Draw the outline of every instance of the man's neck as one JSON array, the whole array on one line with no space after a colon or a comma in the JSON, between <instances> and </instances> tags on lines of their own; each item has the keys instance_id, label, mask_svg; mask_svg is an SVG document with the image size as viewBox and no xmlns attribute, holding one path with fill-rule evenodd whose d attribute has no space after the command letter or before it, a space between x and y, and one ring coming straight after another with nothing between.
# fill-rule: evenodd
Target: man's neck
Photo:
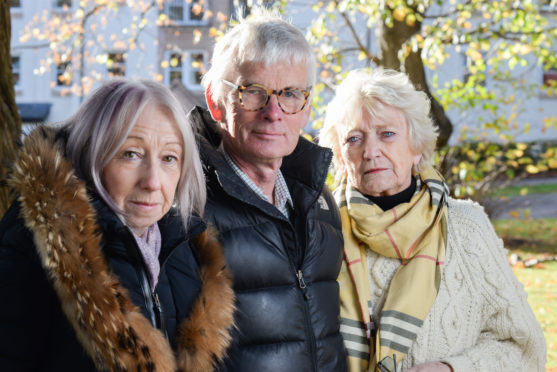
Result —
<instances>
[{"instance_id":1,"label":"man's neck","mask_svg":"<svg viewBox=\"0 0 557 372\"><path fill-rule=\"evenodd\" d=\"M271 203L274 204L274 189L282 161L282 159L277 159L266 161L262 161L252 160L248 161L234 153L229 151L225 145L225 149L228 155L237 166L260 188Z\"/></svg>"}]
</instances>

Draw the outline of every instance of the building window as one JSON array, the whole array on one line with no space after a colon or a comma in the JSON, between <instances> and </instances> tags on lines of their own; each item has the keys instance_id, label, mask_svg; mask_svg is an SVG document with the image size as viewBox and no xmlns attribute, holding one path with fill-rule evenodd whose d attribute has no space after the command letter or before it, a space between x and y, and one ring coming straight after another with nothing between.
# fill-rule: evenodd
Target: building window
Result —
<instances>
[{"instance_id":1,"label":"building window","mask_svg":"<svg viewBox=\"0 0 557 372\"><path fill-rule=\"evenodd\" d=\"M126 53L122 52L112 52L107 54L107 59L106 63L108 76L111 77L121 76L125 76L126 72Z\"/></svg>"},{"instance_id":2,"label":"building window","mask_svg":"<svg viewBox=\"0 0 557 372\"><path fill-rule=\"evenodd\" d=\"M182 55L177 53L172 53L169 58L168 77L168 84L171 85L175 80L182 81L183 72Z\"/></svg>"},{"instance_id":3,"label":"building window","mask_svg":"<svg viewBox=\"0 0 557 372\"><path fill-rule=\"evenodd\" d=\"M184 53L174 52L169 53L165 62L165 80L166 84L171 85L174 81L178 80L187 88L191 90L202 90L201 82L203 74L205 73L206 58L206 53L203 51L189 51Z\"/></svg>"},{"instance_id":4,"label":"building window","mask_svg":"<svg viewBox=\"0 0 557 372\"><path fill-rule=\"evenodd\" d=\"M542 81L543 86L542 88L548 96L557 96L557 68L544 66L543 70L543 74Z\"/></svg>"},{"instance_id":5,"label":"building window","mask_svg":"<svg viewBox=\"0 0 557 372\"><path fill-rule=\"evenodd\" d=\"M185 25L197 25L206 23L206 20L204 20L205 10L208 7L207 0L172 0L168 1L165 1L165 12L172 24Z\"/></svg>"},{"instance_id":6,"label":"building window","mask_svg":"<svg viewBox=\"0 0 557 372\"><path fill-rule=\"evenodd\" d=\"M20 57L18 56L11 56L12 73L14 86L18 86L20 82Z\"/></svg>"},{"instance_id":7,"label":"building window","mask_svg":"<svg viewBox=\"0 0 557 372\"><path fill-rule=\"evenodd\" d=\"M188 57L185 68L185 73L186 79L185 83L186 87L193 89L202 89L201 84L202 77L205 71L205 54L201 52L193 52L188 54Z\"/></svg>"},{"instance_id":8,"label":"building window","mask_svg":"<svg viewBox=\"0 0 557 372\"><path fill-rule=\"evenodd\" d=\"M464 70L463 81L466 84L474 74L478 79L475 84L479 86L486 86L485 63L486 59L484 53L474 52L478 54L466 54L468 53L463 54L464 65L463 72Z\"/></svg>"},{"instance_id":9,"label":"building window","mask_svg":"<svg viewBox=\"0 0 557 372\"><path fill-rule=\"evenodd\" d=\"M21 6L21 1L19 0L10 0L10 8L20 8Z\"/></svg>"},{"instance_id":10,"label":"building window","mask_svg":"<svg viewBox=\"0 0 557 372\"><path fill-rule=\"evenodd\" d=\"M69 10L72 6L72 1L70 0L53 0L53 8L56 10Z\"/></svg>"},{"instance_id":11,"label":"building window","mask_svg":"<svg viewBox=\"0 0 557 372\"><path fill-rule=\"evenodd\" d=\"M56 86L59 87L64 87L71 86L72 84L71 63L69 62L61 62L57 64L56 75Z\"/></svg>"}]
</instances>

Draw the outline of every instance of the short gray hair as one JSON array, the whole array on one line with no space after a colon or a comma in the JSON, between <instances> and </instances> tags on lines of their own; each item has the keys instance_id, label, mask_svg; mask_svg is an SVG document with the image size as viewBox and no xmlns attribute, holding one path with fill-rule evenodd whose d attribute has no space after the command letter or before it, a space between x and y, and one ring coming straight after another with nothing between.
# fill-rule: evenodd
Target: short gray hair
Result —
<instances>
[{"instance_id":1,"label":"short gray hair","mask_svg":"<svg viewBox=\"0 0 557 372\"><path fill-rule=\"evenodd\" d=\"M334 154L333 166L336 178L342 177L345 171L339 161L340 149L338 130L343 126L363 120L366 114L373 118L380 117L385 105L393 107L400 110L406 119L408 124L410 145L414 153L423 155L417 166L418 170L427 165L433 164L436 141L438 135L437 130L430 116L430 101L426 93L416 90L405 73L389 69L377 68L372 71L358 70L351 71L343 82L337 87L335 96L327 106L325 122L319 136L320 145L331 148Z\"/></svg>"},{"instance_id":2,"label":"short gray hair","mask_svg":"<svg viewBox=\"0 0 557 372\"><path fill-rule=\"evenodd\" d=\"M193 131L180 104L168 88L154 81L119 78L106 82L88 97L73 116L61 125L68 133L66 155L71 162L78 176L95 189L100 196L116 213L123 215L123 211L118 208L103 185L101 179L103 169L115 155L131 131L145 107L152 104L169 115L177 126L183 138L183 158L180 176L175 196L175 201L186 229L192 212L202 214L205 206L206 198L205 180Z\"/></svg>"},{"instance_id":3,"label":"short gray hair","mask_svg":"<svg viewBox=\"0 0 557 372\"><path fill-rule=\"evenodd\" d=\"M267 67L283 61L294 65L303 64L307 65L307 81L308 87L313 87L315 83L316 65L315 55L300 29L281 18L277 12L273 12L261 7L254 7L249 18L240 18L239 23L235 25L219 40L215 46L211 62L211 66L202 79L202 83L205 89L210 86L211 99L218 104L224 104L224 89L222 81L228 75L239 70L242 66L262 63Z\"/></svg>"}]
</instances>

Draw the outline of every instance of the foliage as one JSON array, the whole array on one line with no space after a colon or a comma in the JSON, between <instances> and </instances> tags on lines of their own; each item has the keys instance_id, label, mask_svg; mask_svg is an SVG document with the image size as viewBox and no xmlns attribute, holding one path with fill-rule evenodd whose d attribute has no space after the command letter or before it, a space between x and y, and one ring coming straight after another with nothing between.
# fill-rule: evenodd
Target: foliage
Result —
<instances>
[{"instance_id":1,"label":"foliage","mask_svg":"<svg viewBox=\"0 0 557 372\"><path fill-rule=\"evenodd\" d=\"M513 181L530 175L557 169L557 144L543 143L517 143L513 142L506 144L478 142L466 142L461 145L443 147L437 154L437 162L452 190L453 195L458 198L469 197L478 200L482 200L490 190L495 182Z\"/></svg>"},{"instance_id":2,"label":"foliage","mask_svg":"<svg viewBox=\"0 0 557 372\"><path fill-rule=\"evenodd\" d=\"M433 96L444 109L462 118L455 129L460 129L452 142L459 145L441 148L440 163L457 196L482 195L489 187L491 182L503 174L512 177L528 172L532 173L555 167L555 154L551 152L539 159L516 156L526 144L511 145L518 135L528 133L531 123L521 123L519 117L526 111L525 102L542 94L550 97L557 94L555 83L550 81L545 87L532 80L531 67L557 68L557 14L554 2L533 0L520 1L510 0L331 0L318 2L313 8L319 13L310 30L310 40L315 46L322 69L320 74L321 80L316 87L316 97L330 96L334 88L351 68L382 66L400 69L408 73L412 81L418 88L431 91ZM452 58L466 58L466 71L444 69L444 65ZM548 116L543 119L542 132L557 130L557 117ZM324 113L323 100L317 98L314 103L317 115L316 126L320 128ZM498 143L493 145L480 144L485 141ZM399 64L393 63L393 53Z\"/></svg>"}]
</instances>

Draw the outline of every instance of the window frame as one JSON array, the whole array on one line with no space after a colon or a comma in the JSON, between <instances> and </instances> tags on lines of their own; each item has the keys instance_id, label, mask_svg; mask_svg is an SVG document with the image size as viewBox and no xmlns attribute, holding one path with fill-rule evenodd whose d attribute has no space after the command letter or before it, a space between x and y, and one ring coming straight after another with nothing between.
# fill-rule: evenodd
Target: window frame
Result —
<instances>
[{"instance_id":1,"label":"window frame","mask_svg":"<svg viewBox=\"0 0 557 372\"><path fill-rule=\"evenodd\" d=\"M127 70L127 51L121 50L112 50L106 52L106 60L105 64L106 68L106 73L110 78L117 77L125 77ZM108 67L108 61L111 60L110 55L116 56L120 55L122 60L121 61L117 61L112 58L112 66ZM120 74L115 74L112 72L116 70L120 70L124 73Z\"/></svg>"},{"instance_id":2,"label":"window frame","mask_svg":"<svg viewBox=\"0 0 557 372\"><path fill-rule=\"evenodd\" d=\"M165 83L167 86L171 86L174 80L171 79L171 72L179 72L180 76L179 80L183 85L184 73L184 53L180 51L168 51L165 55L165 59L170 64L165 69L164 77L165 79ZM171 60L174 56L178 56L180 59L178 66L171 66Z\"/></svg>"},{"instance_id":3,"label":"window frame","mask_svg":"<svg viewBox=\"0 0 557 372\"><path fill-rule=\"evenodd\" d=\"M192 7L196 4L200 2L200 0L192 0L189 2L186 0L172 0L170 1L165 1L164 6L164 12L168 18L170 25L185 26L199 26L208 25L208 20L204 16L206 12L210 9L209 2L208 0L204 0L202 5L203 7L203 14L201 19L191 19L190 16ZM171 19L170 6L181 6L182 10L182 20L177 20Z\"/></svg>"},{"instance_id":4,"label":"window frame","mask_svg":"<svg viewBox=\"0 0 557 372\"><path fill-rule=\"evenodd\" d=\"M191 75L196 71L200 71L202 76L204 72L205 72L203 68L207 66L208 58L208 54L206 50L188 50L184 53L186 57L182 63L183 67L183 71L182 80L185 87L192 91L199 91L203 90L201 83L201 79L199 79L199 83L193 82L190 79ZM193 55L202 55L202 64L201 68L195 68L192 66L193 60Z\"/></svg>"},{"instance_id":5,"label":"window frame","mask_svg":"<svg viewBox=\"0 0 557 372\"><path fill-rule=\"evenodd\" d=\"M55 82L54 88L60 90L64 89L68 89L72 87L74 82L73 76L70 77L70 79L69 84L63 83L59 80L59 76L61 76L65 74L69 67L71 73L71 65L72 65L71 61L62 61L58 63L56 63L56 68L54 72L54 84ZM63 70L63 73L59 73L62 71L61 68L62 65L66 65L65 66Z\"/></svg>"},{"instance_id":6,"label":"window frame","mask_svg":"<svg viewBox=\"0 0 557 372\"><path fill-rule=\"evenodd\" d=\"M11 54L11 68L13 83L15 89L21 88L22 85L21 80L22 76L21 71L21 59L22 59L20 54ZM14 58L18 59L17 80L18 81L15 81L14 64Z\"/></svg>"}]
</instances>

